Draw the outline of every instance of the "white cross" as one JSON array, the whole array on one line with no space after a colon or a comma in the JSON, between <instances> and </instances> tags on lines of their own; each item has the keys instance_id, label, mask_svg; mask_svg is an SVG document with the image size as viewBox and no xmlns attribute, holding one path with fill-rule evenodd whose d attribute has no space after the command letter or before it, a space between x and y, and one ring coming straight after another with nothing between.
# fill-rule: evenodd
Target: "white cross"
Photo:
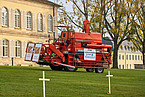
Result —
<instances>
[{"instance_id":1,"label":"white cross","mask_svg":"<svg viewBox=\"0 0 145 97\"><path fill-rule=\"evenodd\" d=\"M43 81L43 97L45 97L45 81L50 81L50 79L45 79L45 75L43 70L43 78L40 78L38 79Z\"/></svg>"},{"instance_id":2,"label":"white cross","mask_svg":"<svg viewBox=\"0 0 145 97\"><path fill-rule=\"evenodd\" d=\"M110 81L110 77L113 77L113 75L110 75L110 71L108 71L108 75L105 76L109 78L109 90L107 94L111 94Z\"/></svg>"}]
</instances>

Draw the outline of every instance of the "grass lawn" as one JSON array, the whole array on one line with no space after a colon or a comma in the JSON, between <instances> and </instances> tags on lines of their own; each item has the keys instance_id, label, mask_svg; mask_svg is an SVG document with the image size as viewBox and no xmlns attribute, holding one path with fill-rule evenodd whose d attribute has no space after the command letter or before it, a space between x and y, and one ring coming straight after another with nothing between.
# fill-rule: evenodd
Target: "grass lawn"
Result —
<instances>
[{"instance_id":1,"label":"grass lawn","mask_svg":"<svg viewBox=\"0 0 145 97\"><path fill-rule=\"evenodd\" d=\"M92 97L103 96L120 97L124 96L127 97L131 96L136 97L145 97L145 70L135 70L106 69L103 74L85 72L85 69L80 69L79 68L77 72L54 71L53 72L50 68L42 67L18 67L0 66L0 97L42 97L42 81L37 80L42 77L42 71L45 71L45 77L52 80L50 82L46 82L46 97ZM108 89L108 78L106 78L107 72L108 70L112 71L111 72L114 76L115 77L111 78L111 83L112 93L111 95L107 95Z\"/></svg>"}]
</instances>

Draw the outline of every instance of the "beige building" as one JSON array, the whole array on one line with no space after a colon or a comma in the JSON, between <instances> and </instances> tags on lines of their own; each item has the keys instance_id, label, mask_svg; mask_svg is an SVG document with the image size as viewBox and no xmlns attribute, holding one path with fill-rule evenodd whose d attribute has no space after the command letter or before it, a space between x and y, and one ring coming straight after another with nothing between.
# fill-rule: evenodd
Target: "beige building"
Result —
<instances>
[{"instance_id":1,"label":"beige building","mask_svg":"<svg viewBox=\"0 0 145 97\"><path fill-rule=\"evenodd\" d=\"M47 0L0 0L0 65L11 65L12 63L11 57L12 58L13 58L15 67L17 65L34 65L34 63L24 61L26 47L28 42L32 42L39 43L37 42L46 43L47 38L52 38L55 36L57 39L57 31L55 26L57 25L57 9L62 6L55 3L51 2Z\"/></svg>"},{"instance_id":2,"label":"beige building","mask_svg":"<svg viewBox=\"0 0 145 97\"><path fill-rule=\"evenodd\" d=\"M135 64L143 64L143 57L142 54L137 50L136 52L135 48L134 48L132 43L130 42L124 41L121 45L118 52L118 68L123 69L135 69Z\"/></svg>"}]
</instances>

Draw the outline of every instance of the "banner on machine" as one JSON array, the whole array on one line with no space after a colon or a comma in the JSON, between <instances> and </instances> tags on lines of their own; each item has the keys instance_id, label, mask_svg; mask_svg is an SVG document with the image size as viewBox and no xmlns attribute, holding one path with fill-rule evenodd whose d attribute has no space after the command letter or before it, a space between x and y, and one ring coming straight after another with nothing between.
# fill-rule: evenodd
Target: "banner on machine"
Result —
<instances>
[{"instance_id":1,"label":"banner on machine","mask_svg":"<svg viewBox=\"0 0 145 97\"><path fill-rule=\"evenodd\" d=\"M25 60L27 61L31 61L33 53L34 47L35 44L33 43L28 43L26 53Z\"/></svg>"},{"instance_id":2,"label":"banner on machine","mask_svg":"<svg viewBox=\"0 0 145 97\"><path fill-rule=\"evenodd\" d=\"M38 62L39 61L40 51L41 53L42 44L38 43L34 44L36 43L28 43L26 51L25 61L31 61Z\"/></svg>"},{"instance_id":3,"label":"banner on machine","mask_svg":"<svg viewBox=\"0 0 145 97\"><path fill-rule=\"evenodd\" d=\"M90 49L84 48L84 60L96 60L96 50L94 49Z\"/></svg>"},{"instance_id":4,"label":"banner on machine","mask_svg":"<svg viewBox=\"0 0 145 97\"><path fill-rule=\"evenodd\" d=\"M36 44L34 49L34 53L33 56L32 61L37 62L39 61L40 51L41 53L42 44Z\"/></svg>"}]
</instances>

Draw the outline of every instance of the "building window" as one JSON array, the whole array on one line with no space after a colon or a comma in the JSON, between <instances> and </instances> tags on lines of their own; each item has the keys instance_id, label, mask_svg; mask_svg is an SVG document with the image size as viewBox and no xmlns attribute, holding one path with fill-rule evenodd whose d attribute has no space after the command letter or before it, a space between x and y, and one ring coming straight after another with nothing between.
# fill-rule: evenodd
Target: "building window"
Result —
<instances>
[{"instance_id":1,"label":"building window","mask_svg":"<svg viewBox=\"0 0 145 97\"><path fill-rule=\"evenodd\" d=\"M16 57L20 57L21 55L21 42L20 41L16 41L15 44L15 55Z\"/></svg>"},{"instance_id":2,"label":"building window","mask_svg":"<svg viewBox=\"0 0 145 97\"><path fill-rule=\"evenodd\" d=\"M134 55L132 55L132 60L134 60Z\"/></svg>"},{"instance_id":3,"label":"building window","mask_svg":"<svg viewBox=\"0 0 145 97\"><path fill-rule=\"evenodd\" d=\"M129 55L129 60L131 60L131 55Z\"/></svg>"},{"instance_id":4,"label":"building window","mask_svg":"<svg viewBox=\"0 0 145 97\"><path fill-rule=\"evenodd\" d=\"M48 18L48 32L52 32L53 30L53 20L51 15L49 15Z\"/></svg>"},{"instance_id":5,"label":"building window","mask_svg":"<svg viewBox=\"0 0 145 97\"><path fill-rule=\"evenodd\" d=\"M125 50L127 50L127 48L128 47L124 46Z\"/></svg>"},{"instance_id":6,"label":"building window","mask_svg":"<svg viewBox=\"0 0 145 97\"><path fill-rule=\"evenodd\" d=\"M124 55L122 55L122 60L124 60Z\"/></svg>"},{"instance_id":7,"label":"building window","mask_svg":"<svg viewBox=\"0 0 145 97\"><path fill-rule=\"evenodd\" d=\"M28 12L27 15L27 29L30 29L31 31L32 27L32 16L31 12Z\"/></svg>"},{"instance_id":8,"label":"building window","mask_svg":"<svg viewBox=\"0 0 145 97\"><path fill-rule=\"evenodd\" d=\"M136 49L137 48L133 47L133 50L136 51Z\"/></svg>"},{"instance_id":9,"label":"building window","mask_svg":"<svg viewBox=\"0 0 145 97\"><path fill-rule=\"evenodd\" d=\"M126 55L126 59L128 60L128 55Z\"/></svg>"},{"instance_id":10,"label":"building window","mask_svg":"<svg viewBox=\"0 0 145 97\"><path fill-rule=\"evenodd\" d=\"M16 28L20 28L20 19L21 21L20 16L20 11L17 9L15 12L15 26Z\"/></svg>"},{"instance_id":11,"label":"building window","mask_svg":"<svg viewBox=\"0 0 145 97\"><path fill-rule=\"evenodd\" d=\"M135 55L135 60L137 60L137 55Z\"/></svg>"},{"instance_id":12,"label":"building window","mask_svg":"<svg viewBox=\"0 0 145 97\"><path fill-rule=\"evenodd\" d=\"M2 26L8 26L8 12L7 8L2 8Z\"/></svg>"},{"instance_id":13,"label":"building window","mask_svg":"<svg viewBox=\"0 0 145 97\"><path fill-rule=\"evenodd\" d=\"M130 65L130 70L131 68L131 63Z\"/></svg>"},{"instance_id":14,"label":"building window","mask_svg":"<svg viewBox=\"0 0 145 97\"><path fill-rule=\"evenodd\" d=\"M128 45L128 50L130 50L130 47Z\"/></svg>"},{"instance_id":15,"label":"building window","mask_svg":"<svg viewBox=\"0 0 145 97\"><path fill-rule=\"evenodd\" d=\"M42 31L43 29L43 21L42 14L39 13L38 16L38 31Z\"/></svg>"},{"instance_id":16,"label":"building window","mask_svg":"<svg viewBox=\"0 0 145 97\"><path fill-rule=\"evenodd\" d=\"M140 60L140 55L138 55L138 60Z\"/></svg>"},{"instance_id":17,"label":"building window","mask_svg":"<svg viewBox=\"0 0 145 97\"><path fill-rule=\"evenodd\" d=\"M123 50L123 46L121 44L121 50Z\"/></svg>"},{"instance_id":18,"label":"building window","mask_svg":"<svg viewBox=\"0 0 145 97\"><path fill-rule=\"evenodd\" d=\"M141 60L143 60L143 57L141 55Z\"/></svg>"},{"instance_id":19,"label":"building window","mask_svg":"<svg viewBox=\"0 0 145 97\"><path fill-rule=\"evenodd\" d=\"M130 47L132 51L133 49L132 45L131 47Z\"/></svg>"},{"instance_id":20,"label":"building window","mask_svg":"<svg viewBox=\"0 0 145 97\"><path fill-rule=\"evenodd\" d=\"M119 69L121 69L121 65L119 65Z\"/></svg>"},{"instance_id":21,"label":"building window","mask_svg":"<svg viewBox=\"0 0 145 97\"><path fill-rule=\"evenodd\" d=\"M119 54L119 60L121 60L121 54Z\"/></svg>"},{"instance_id":22,"label":"building window","mask_svg":"<svg viewBox=\"0 0 145 97\"><path fill-rule=\"evenodd\" d=\"M9 44L8 40L3 40L3 55L4 57L8 57L8 46L9 48L8 42Z\"/></svg>"},{"instance_id":23,"label":"building window","mask_svg":"<svg viewBox=\"0 0 145 97\"><path fill-rule=\"evenodd\" d=\"M127 65L127 70L128 68L128 63Z\"/></svg>"},{"instance_id":24,"label":"building window","mask_svg":"<svg viewBox=\"0 0 145 97\"><path fill-rule=\"evenodd\" d=\"M125 69L124 66L125 65L122 65L122 69Z\"/></svg>"}]
</instances>

